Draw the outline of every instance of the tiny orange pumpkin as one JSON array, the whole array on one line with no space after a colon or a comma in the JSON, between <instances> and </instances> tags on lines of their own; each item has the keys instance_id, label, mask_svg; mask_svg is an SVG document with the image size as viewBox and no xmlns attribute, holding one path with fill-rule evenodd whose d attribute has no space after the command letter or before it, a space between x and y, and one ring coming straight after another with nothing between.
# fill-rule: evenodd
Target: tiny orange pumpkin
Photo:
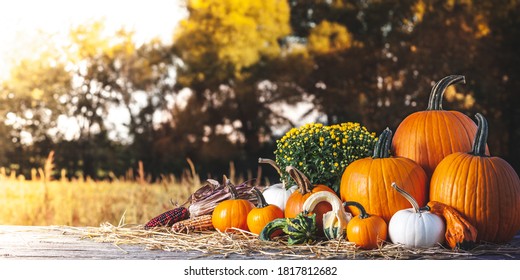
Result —
<instances>
[{"instance_id":1,"label":"tiny orange pumpkin","mask_svg":"<svg viewBox=\"0 0 520 280\"><path fill-rule=\"evenodd\" d=\"M254 191L257 197L258 201L257 206L250 211L247 216L247 224L250 232L257 234L259 234L268 223L278 218L283 218L284 214L282 210L277 206L273 204L268 204L265 199L262 193L255 187L251 190Z\"/></svg>"}]
</instances>

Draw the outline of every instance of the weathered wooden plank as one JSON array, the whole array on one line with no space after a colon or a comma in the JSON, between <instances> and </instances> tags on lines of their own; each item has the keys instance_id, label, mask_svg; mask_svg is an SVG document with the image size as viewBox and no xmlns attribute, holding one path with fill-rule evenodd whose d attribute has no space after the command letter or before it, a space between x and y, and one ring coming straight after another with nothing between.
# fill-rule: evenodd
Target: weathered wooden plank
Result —
<instances>
[{"instance_id":1,"label":"weathered wooden plank","mask_svg":"<svg viewBox=\"0 0 520 280\"><path fill-rule=\"evenodd\" d=\"M148 250L143 246L139 246L125 245L119 246L109 243L101 243L81 238L80 235L71 233L59 227L39 227L17 226L0 226L0 258L21 259L89 259L106 260L115 259L126 260L137 259L141 260L150 259L190 259L200 257L200 254L196 252L171 252L156 250Z\"/></svg>"},{"instance_id":2,"label":"weathered wooden plank","mask_svg":"<svg viewBox=\"0 0 520 280\"><path fill-rule=\"evenodd\" d=\"M145 246L131 245L116 245L112 243L101 243L90 240L79 234L82 230L74 231L67 227L53 226L48 227L28 226L0 226L0 258L9 259L53 259L62 260L66 259L93 260L155 260L196 259L200 258L205 259L268 259L268 256L259 254L243 255L205 255L200 252L191 251L185 252L171 252L160 250L148 250ZM520 259L520 253L506 256L490 252L483 255L477 255L468 259ZM516 248L520 248L520 233L509 244Z\"/></svg>"}]
</instances>

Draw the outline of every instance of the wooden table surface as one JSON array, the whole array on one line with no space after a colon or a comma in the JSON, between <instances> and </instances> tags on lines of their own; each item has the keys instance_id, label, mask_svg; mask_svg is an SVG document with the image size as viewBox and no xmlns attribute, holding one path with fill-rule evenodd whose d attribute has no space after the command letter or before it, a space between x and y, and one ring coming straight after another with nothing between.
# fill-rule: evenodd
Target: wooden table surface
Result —
<instances>
[{"instance_id":1,"label":"wooden table surface","mask_svg":"<svg viewBox=\"0 0 520 280\"><path fill-rule=\"evenodd\" d=\"M264 259L267 257L260 255L256 255L244 256L240 255L232 256L221 256L217 255L209 256L205 256L198 252L171 252L159 250L148 250L144 246L134 245L116 245L112 243L103 243L84 238L80 234L70 230L70 227L50 226L0 226L0 259L50 259L65 260L69 259L86 260L168 260L182 259L184 260L193 259ZM518 254L496 255L492 254L486 255L480 255L473 259L507 259L520 260L520 253ZM520 248L520 234L514 238L510 244L516 248Z\"/></svg>"},{"instance_id":2,"label":"wooden table surface","mask_svg":"<svg viewBox=\"0 0 520 280\"><path fill-rule=\"evenodd\" d=\"M83 238L80 234L75 234L64 227L54 226L0 226L0 258L15 259L53 259L64 260L68 259L89 260L120 260L177 259L189 259L198 257L200 254L196 252L191 253L181 252L170 252L158 250L146 250L144 246L126 245L117 246L111 243L102 243Z\"/></svg>"}]
</instances>

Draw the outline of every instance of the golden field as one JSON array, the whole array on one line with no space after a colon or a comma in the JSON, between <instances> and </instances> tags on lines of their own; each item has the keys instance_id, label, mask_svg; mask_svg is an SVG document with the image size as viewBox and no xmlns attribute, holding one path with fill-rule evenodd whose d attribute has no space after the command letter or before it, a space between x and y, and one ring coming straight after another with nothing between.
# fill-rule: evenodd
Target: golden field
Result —
<instances>
[{"instance_id":1,"label":"golden field","mask_svg":"<svg viewBox=\"0 0 520 280\"><path fill-rule=\"evenodd\" d=\"M184 203L191 193L200 187L198 176L193 169L187 171L179 179L172 175L164 176L158 182L151 182L145 175L141 164L135 173L131 170L123 177L117 178L112 175L110 180L96 181L89 178L81 178L53 180L51 176L45 176L54 172L47 165L45 169L33 170L30 180L15 174L7 174L4 168L0 168L0 224L7 225L58 225L81 226L97 226L104 222L115 224L122 222L126 224L144 224L150 219L167 210L174 208L171 202ZM62 172L60 178L66 178Z\"/></svg>"}]
</instances>

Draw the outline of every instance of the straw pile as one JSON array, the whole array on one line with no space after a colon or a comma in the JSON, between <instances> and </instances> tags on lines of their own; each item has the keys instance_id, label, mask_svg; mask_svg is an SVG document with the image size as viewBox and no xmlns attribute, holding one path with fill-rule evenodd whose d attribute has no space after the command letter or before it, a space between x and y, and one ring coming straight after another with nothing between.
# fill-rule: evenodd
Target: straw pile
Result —
<instances>
[{"instance_id":1,"label":"straw pile","mask_svg":"<svg viewBox=\"0 0 520 280\"><path fill-rule=\"evenodd\" d=\"M133 225L116 226L106 223L98 227L72 228L70 230L80 234L83 238L88 238L97 242L108 242L118 245L139 245L149 250L161 250L175 252L198 252L199 258L232 258L236 259L247 258L270 259L384 259L388 260L401 259L503 259L514 259L520 257L520 247L510 245L480 244L469 251L459 250L453 250L439 246L430 248L414 249L406 248L400 245L386 243L378 249L370 250L364 250L357 248L351 243L347 241L320 241L313 244L297 245L287 245L286 240L283 236L272 242L260 241L257 235L244 231L237 230L233 233L224 233L213 231L187 233L176 233L165 227L145 230L142 225Z\"/></svg>"}]
</instances>

